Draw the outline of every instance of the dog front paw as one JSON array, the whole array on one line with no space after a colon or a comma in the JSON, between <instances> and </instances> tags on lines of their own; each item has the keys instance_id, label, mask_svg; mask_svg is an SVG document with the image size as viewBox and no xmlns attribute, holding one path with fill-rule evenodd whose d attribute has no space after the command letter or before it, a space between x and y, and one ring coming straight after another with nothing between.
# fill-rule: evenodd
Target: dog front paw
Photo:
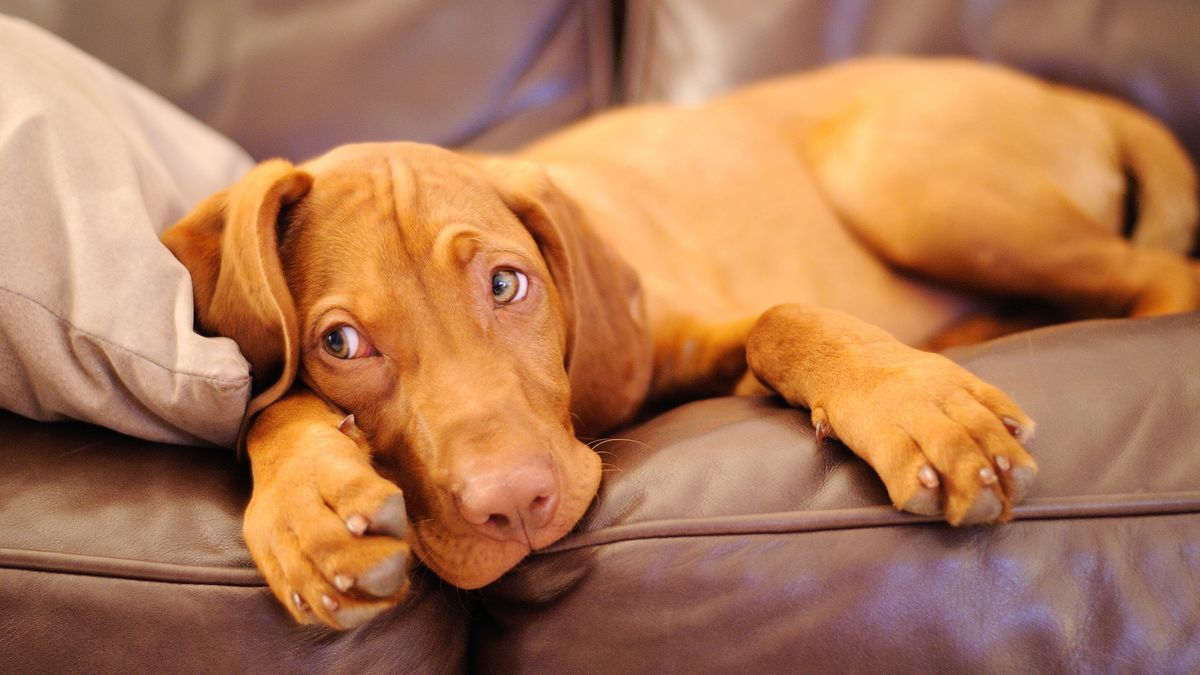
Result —
<instances>
[{"instance_id":1,"label":"dog front paw","mask_svg":"<svg viewBox=\"0 0 1200 675\"><path fill-rule=\"evenodd\" d=\"M942 515L952 525L1003 522L1011 518L1011 507L1025 496L1037 473L1037 465L1024 446L1032 437L1035 423L1005 394L944 357L895 344L882 347L850 377L844 390L825 405L813 405L813 421L819 437L834 434L872 465L884 483L896 508L923 515Z\"/></svg>"},{"instance_id":2,"label":"dog front paw","mask_svg":"<svg viewBox=\"0 0 1200 675\"><path fill-rule=\"evenodd\" d=\"M243 532L247 546L274 594L300 623L323 623L338 630L358 626L398 603L408 590L407 568L410 558L407 515L401 490L377 474L362 446L362 440L328 425L314 425L288 448L250 449L255 477L254 491L245 515Z\"/></svg>"}]
</instances>

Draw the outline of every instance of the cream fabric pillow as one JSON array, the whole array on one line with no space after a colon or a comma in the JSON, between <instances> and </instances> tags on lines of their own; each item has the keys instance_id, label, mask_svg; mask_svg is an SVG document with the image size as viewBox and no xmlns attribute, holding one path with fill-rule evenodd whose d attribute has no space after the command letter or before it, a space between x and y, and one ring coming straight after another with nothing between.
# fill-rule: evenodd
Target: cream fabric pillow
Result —
<instances>
[{"instance_id":1,"label":"cream fabric pillow","mask_svg":"<svg viewBox=\"0 0 1200 675\"><path fill-rule=\"evenodd\" d=\"M158 235L202 198L229 185L252 165L243 150L111 69L47 33L21 21L0 16L0 407L40 420L81 419L149 440L233 445L250 390L249 366L231 340L201 337L194 332L192 290L187 272L159 242Z\"/></svg>"}]
</instances>

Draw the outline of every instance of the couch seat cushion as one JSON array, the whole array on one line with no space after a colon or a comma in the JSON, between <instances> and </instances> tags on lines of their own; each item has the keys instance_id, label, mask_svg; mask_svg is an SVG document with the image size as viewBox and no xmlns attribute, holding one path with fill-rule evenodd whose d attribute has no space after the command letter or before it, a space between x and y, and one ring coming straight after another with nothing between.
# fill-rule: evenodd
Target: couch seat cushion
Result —
<instances>
[{"instance_id":1,"label":"couch seat cushion","mask_svg":"<svg viewBox=\"0 0 1200 675\"><path fill-rule=\"evenodd\" d=\"M469 612L453 590L421 570L414 575L413 592L404 604L357 630L340 633L296 624L274 598L253 565L241 539L241 516L250 493L249 471L231 452L151 443L80 423L37 423L0 410L0 672L461 672L464 662Z\"/></svg>"},{"instance_id":2,"label":"couch seat cushion","mask_svg":"<svg viewBox=\"0 0 1200 675\"><path fill-rule=\"evenodd\" d=\"M958 529L892 510L880 481L844 447L831 442L817 448L806 415L767 398L729 398L693 403L657 417L600 446L608 466L601 495L580 531L538 555L481 593L472 662L502 672L580 671L671 672L1088 672L1131 669L1146 672L1197 672L1200 659L1200 414L1200 313L1152 320L1092 322L1022 334L951 355L1008 392L1040 423L1031 448L1042 469L1037 484L1009 525Z\"/></svg>"}]
</instances>

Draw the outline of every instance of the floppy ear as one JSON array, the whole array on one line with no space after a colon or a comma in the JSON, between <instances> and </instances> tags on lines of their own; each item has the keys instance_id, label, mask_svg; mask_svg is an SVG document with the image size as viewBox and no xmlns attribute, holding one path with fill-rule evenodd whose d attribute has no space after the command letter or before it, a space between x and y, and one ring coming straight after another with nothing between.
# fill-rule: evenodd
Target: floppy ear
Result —
<instances>
[{"instance_id":1,"label":"floppy ear","mask_svg":"<svg viewBox=\"0 0 1200 675\"><path fill-rule=\"evenodd\" d=\"M294 382L298 366L298 328L294 304L283 273L278 250L280 210L300 200L311 187L312 177L283 160L270 160L255 167L234 186L203 201L193 211L161 235L163 243L184 264L192 277L197 319L202 332L233 338L252 367L255 394L247 409L243 426L258 412L282 396Z\"/></svg>"},{"instance_id":2,"label":"floppy ear","mask_svg":"<svg viewBox=\"0 0 1200 675\"><path fill-rule=\"evenodd\" d=\"M566 366L571 386L571 410L578 416L577 435L597 435L629 420L643 403L652 373L652 350L645 319L639 277L609 244L596 235L576 203L560 190L540 166L532 162L490 158L482 163L509 209L514 212L534 238L549 269L561 299L567 334Z\"/></svg>"}]
</instances>

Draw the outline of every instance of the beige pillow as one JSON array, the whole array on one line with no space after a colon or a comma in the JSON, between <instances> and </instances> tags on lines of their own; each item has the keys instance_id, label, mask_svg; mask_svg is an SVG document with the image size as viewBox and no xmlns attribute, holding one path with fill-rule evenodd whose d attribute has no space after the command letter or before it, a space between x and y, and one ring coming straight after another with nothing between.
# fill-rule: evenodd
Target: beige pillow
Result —
<instances>
[{"instance_id":1,"label":"beige pillow","mask_svg":"<svg viewBox=\"0 0 1200 675\"><path fill-rule=\"evenodd\" d=\"M0 313L0 407L40 420L80 419L150 440L233 445L250 390L249 366L231 340L198 336L193 330L192 292L187 272L160 243L157 236L200 199L232 183L252 164L240 148L94 59L27 23L0 16Z\"/></svg>"}]
</instances>

